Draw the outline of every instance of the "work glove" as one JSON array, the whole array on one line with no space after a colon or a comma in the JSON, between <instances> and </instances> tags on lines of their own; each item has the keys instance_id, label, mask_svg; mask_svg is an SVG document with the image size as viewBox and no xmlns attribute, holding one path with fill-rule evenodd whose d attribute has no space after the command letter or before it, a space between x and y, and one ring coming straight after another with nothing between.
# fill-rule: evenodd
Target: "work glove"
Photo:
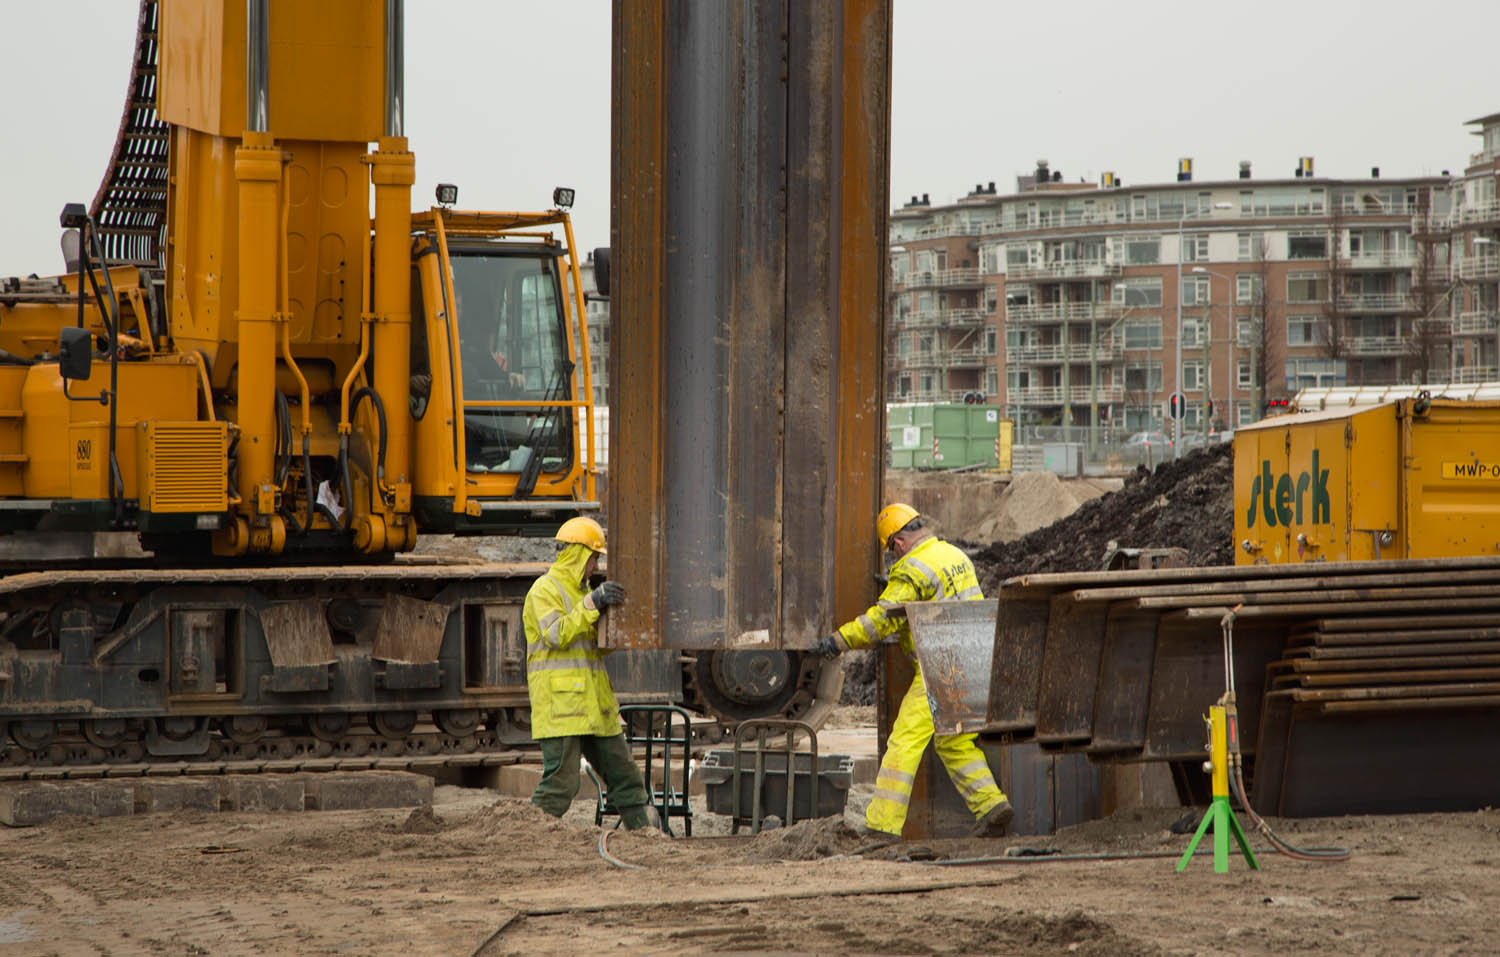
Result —
<instances>
[{"instance_id":1,"label":"work glove","mask_svg":"<svg viewBox=\"0 0 1500 957\"><path fill-rule=\"evenodd\" d=\"M844 643L835 635L828 635L820 639L811 646L810 651L830 659L838 657L844 649Z\"/></svg>"},{"instance_id":2,"label":"work glove","mask_svg":"<svg viewBox=\"0 0 1500 957\"><path fill-rule=\"evenodd\" d=\"M590 594L591 601L596 609L602 610L612 605L619 605L623 603L625 596L625 588L617 582L611 580L607 580L595 588Z\"/></svg>"}]
</instances>

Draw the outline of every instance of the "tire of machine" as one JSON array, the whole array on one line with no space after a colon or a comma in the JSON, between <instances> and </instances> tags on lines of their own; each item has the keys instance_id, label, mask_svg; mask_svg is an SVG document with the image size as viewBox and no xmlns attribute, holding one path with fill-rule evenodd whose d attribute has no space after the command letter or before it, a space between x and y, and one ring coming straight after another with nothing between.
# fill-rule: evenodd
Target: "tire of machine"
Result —
<instances>
[{"instance_id":1,"label":"tire of machine","mask_svg":"<svg viewBox=\"0 0 1500 957\"><path fill-rule=\"evenodd\" d=\"M116 747L125 740L128 730L126 722L123 718L105 718L81 721L81 731L86 740L98 747L108 749Z\"/></svg>"},{"instance_id":2,"label":"tire of machine","mask_svg":"<svg viewBox=\"0 0 1500 957\"><path fill-rule=\"evenodd\" d=\"M435 712L434 716L435 722L444 733L455 738L464 738L474 734L479 726L480 714L476 709L448 709Z\"/></svg>"},{"instance_id":3,"label":"tire of machine","mask_svg":"<svg viewBox=\"0 0 1500 957\"><path fill-rule=\"evenodd\" d=\"M840 661L800 651L757 650L753 651L708 651L687 655L684 665L684 703L690 708L715 717L728 729L750 718L782 717L806 721L818 729L836 703L843 682Z\"/></svg>"},{"instance_id":4,"label":"tire of machine","mask_svg":"<svg viewBox=\"0 0 1500 957\"><path fill-rule=\"evenodd\" d=\"M32 752L43 752L54 738L56 731L55 723L46 719L25 719L10 723L9 732L12 740L21 747Z\"/></svg>"}]
</instances>

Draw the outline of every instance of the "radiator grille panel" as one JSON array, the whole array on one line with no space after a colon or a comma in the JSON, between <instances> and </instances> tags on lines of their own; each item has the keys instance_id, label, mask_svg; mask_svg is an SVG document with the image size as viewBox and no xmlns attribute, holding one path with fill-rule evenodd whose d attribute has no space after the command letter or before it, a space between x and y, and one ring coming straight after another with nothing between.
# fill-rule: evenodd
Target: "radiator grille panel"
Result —
<instances>
[{"instance_id":1,"label":"radiator grille panel","mask_svg":"<svg viewBox=\"0 0 1500 957\"><path fill-rule=\"evenodd\" d=\"M154 513L221 512L227 509L227 466L224 423L191 422L187 423L155 423L148 427L147 479L143 507Z\"/></svg>"}]
</instances>

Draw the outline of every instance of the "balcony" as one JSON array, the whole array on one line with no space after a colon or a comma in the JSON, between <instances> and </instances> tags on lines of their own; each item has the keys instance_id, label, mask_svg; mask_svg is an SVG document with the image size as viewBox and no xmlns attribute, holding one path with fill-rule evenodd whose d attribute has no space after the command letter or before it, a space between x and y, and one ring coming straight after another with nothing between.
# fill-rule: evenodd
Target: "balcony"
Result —
<instances>
[{"instance_id":1,"label":"balcony","mask_svg":"<svg viewBox=\"0 0 1500 957\"><path fill-rule=\"evenodd\" d=\"M1500 223L1500 203L1492 202L1473 206L1465 206L1454 210L1450 217L1450 224L1477 225Z\"/></svg>"},{"instance_id":2,"label":"balcony","mask_svg":"<svg viewBox=\"0 0 1500 957\"><path fill-rule=\"evenodd\" d=\"M1006 402L1011 404L1026 405L1054 406L1063 404L1066 392L1068 404L1088 404L1095 401L1102 403L1123 401L1125 392L1124 385L1110 385L1100 384L1095 392L1092 386L1073 386L1067 389L1057 386L1007 390Z\"/></svg>"},{"instance_id":3,"label":"balcony","mask_svg":"<svg viewBox=\"0 0 1500 957\"><path fill-rule=\"evenodd\" d=\"M1500 327L1495 311L1476 311L1462 313L1458 316L1454 328L1454 335L1479 335L1493 333Z\"/></svg>"},{"instance_id":4,"label":"balcony","mask_svg":"<svg viewBox=\"0 0 1500 957\"><path fill-rule=\"evenodd\" d=\"M942 355L942 362L945 367L951 369L976 369L983 368L994 363L997 355L985 351L977 346L969 348L958 348L946 350Z\"/></svg>"},{"instance_id":5,"label":"balcony","mask_svg":"<svg viewBox=\"0 0 1500 957\"><path fill-rule=\"evenodd\" d=\"M902 329L947 328L971 328L983 325L991 315L976 309L937 309L916 311L892 317L892 323Z\"/></svg>"},{"instance_id":6,"label":"balcony","mask_svg":"<svg viewBox=\"0 0 1500 957\"><path fill-rule=\"evenodd\" d=\"M1364 336L1360 337L1349 337L1343 341L1350 356L1391 356L1404 355L1409 351L1407 338L1399 336Z\"/></svg>"},{"instance_id":7,"label":"balcony","mask_svg":"<svg viewBox=\"0 0 1500 957\"><path fill-rule=\"evenodd\" d=\"M1123 358L1123 342L1118 339L1098 343L1092 347L1088 343L1056 344L1039 345L1008 348L1006 352L1007 361L1022 364L1040 365L1059 364L1063 362L1080 363L1113 361Z\"/></svg>"},{"instance_id":8,"label":"balcony","mask_svg":"<svg viewBox=\"0 0 1500 957\"><path fill-rule=\"evenodd\" d=\"M1356 270L1398 269L1408 269L1416 267L1417 259L1416 251L1367 251L1352 255L1347 260L1349 268Z\"/></svg>"},{"instance_id":9,"label":"balcony","mask_svg":"<svg viewBox=\"0 0 1500 957\"><path fill-rule=\"evenodd\" d=\"M1013 264L1006 266L1006 280L1047 279L1059 280L1068 279L1101 279L1114 277L1122 274L1122 267L1117 264L1099 261L1070 261L1050 263L1017 265Z\"/></svg>"},{"instance_id":10,"label":"balcony","mask_svg":"<svg viewBox=\"0 0 1500 957\"><path fill-rule=\"evenodd\" d=\"M1001 230L999 223L980 224L962 223L945 223L921 227L902 241L949 238L967 236L979 236L997 233Z\"/></svg>"},{"instance_id":11,"label":"balcony","mask_svg":"<svg viewBox=\"0 0 1500 957\"><path fill-rule=\"evenodd\" d=\"M1438 238L1448 235L1451 231L1449 215L1429 212L1416 214L1412 217L1410 229L1413 238Z\"/></svg>"},{"instance_id":12,"label":"balcony","mask_svg":"<svg viewBox=\"0 0 1500 957\"><path fill-rule=\"evenodd\" d=\"M1021 219L1014 219L1002 225L998 231L1010 233L1049 229L1121 224L1131 222L1128 213L1122 210L1106 209L1087 209L1064 212L1044 212L1038 211L1037 215Z\"/></svg>"},{"instance_id":13,"label":"balcony","mask_svg":"<svg viewBox=\"0 0 1500 957\"><path fill-rule=\"evenodd\" d=\"M1458 267L1459 277L1464 280L1493 280L1500 279L1500 255L1482 255L1465 257L1458 260Z\"/></svg>"},{"instance_id":14,"label":"balcony","mask_svg":"<svg viewBox=\"0 0 1500 957\"><path fill-rule=\"evenodd\" d=\"M1421 308L1408 293L1362 293L1360 294L1339 294L1336 298L1336 308L1339 312L1359 314L1378 313L1396 313L1417 311Z\"/></svg>"},{"instance_id":15,"label":"balcony","mask_svg":"<svg viewBox=\"0 0 1500 957\"><path fill-rule=\"evenodd\" d=\"M986 278L980 274L976 267L940 270L911 272L895 277L894 287L907 289L934 288L982 288L986 283Z\"/></svg>"},{"instance_id":16,"label":"balcony","mask_svg":"<svg viewBox=\"0 0 1500 957\"><path fill-rule=\"evenodd\" d=\"M1495 367L1473 366L1456 369L1451 380L1456 383L1485 383L1500 380L1500 375Z\"/></svg>"},{"instance_id":17,"label":"balcony","mask_svg":"<svg viewBox=\"0 0 1500 957\"><path fill-rule=\"evenodd\" d=\"M973 347L941 348L911 351L904 355L896 355L890 359L891 368L903 370L932 369L979 369L994 364L998 358L995 354L984 351L982 347Z\"/></svg>"},{"instance_id":18,"label":"balcony","mask_svg":"<svg viewBox=\"0 0 1500 957\"><path fill-rule=\"evenodd\" d=\"M1112 321L1122 316L1126 307L1110 302L1073 302L1044 304L1006 305L1006 320L1012 322L1047 323L1102 321Z\"/></svg>"},{"instance_id":19,"label":"balcony","mask_svg":"<svg viewBox=\"0 0 1500 957\"><path fill-rule=\"evenodd\" d=\"M1450 336L1454 329L1454 320L1450 317L1431 317L1414 321L1414 328L1420 333L1427 333L1440 336Z\"/></svg>"},{"instance_id":20,"label":"balcony","mask_svg":"<svg viewBox=\"0 0 1500 957\"><path fill-rule=\"evenodd\" d=\"M942 360L942 351L933 349L913 350L905 354L899 354L889 359L889 363L892 368L902 370L939 369L943 367Z\"/></svg>"}]
</instances>

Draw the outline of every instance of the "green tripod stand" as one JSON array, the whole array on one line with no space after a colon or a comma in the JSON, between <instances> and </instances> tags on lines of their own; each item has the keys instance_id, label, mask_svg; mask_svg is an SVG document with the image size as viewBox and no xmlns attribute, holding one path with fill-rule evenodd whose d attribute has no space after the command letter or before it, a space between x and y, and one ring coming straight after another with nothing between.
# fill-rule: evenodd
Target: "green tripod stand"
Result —
<instances>
[{"instance_id":1,"label":"green tripod stand","mask_svg":"<svg viewBox=\"0 0 1500 957\"><path fill-rule=\"evenodd\" d=\"M1226 708L1221 704L1210 707L1209 725L1210 735L1210 758L1212 778L1212 798L1210 806L1176 868L1178 872L1183 871L1191 860L1204 834L1212 827L1214 834L1214 873L1227 873L1229 864L1229 842L1231 833L1252 870L1259 870L1260 866L1232 809L1229 800L1227 730Z\"/></svg>"}]
</instances>

